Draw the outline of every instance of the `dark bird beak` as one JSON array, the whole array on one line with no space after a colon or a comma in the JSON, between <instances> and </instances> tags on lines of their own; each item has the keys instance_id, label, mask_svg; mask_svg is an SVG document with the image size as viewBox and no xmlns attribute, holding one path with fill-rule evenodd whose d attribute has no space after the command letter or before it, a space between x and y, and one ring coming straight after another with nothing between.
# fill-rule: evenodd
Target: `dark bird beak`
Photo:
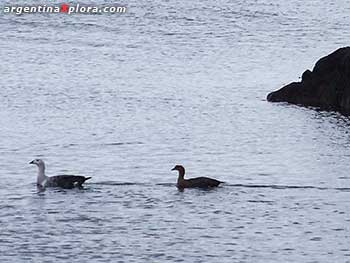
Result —
<instances>
[{"instance_id":1,"label":"dark bird beak","mask_svg":"<svg viewBox=\"0 0 350 263\"><path fill-rule=\"evenodd\" d=\"M30 162L28 163L30 164L34 164L34 160Z\"/></svg>"},{"instance_id":2,"label":"dark bird beak","mask_svg":"<svg viewBox=\"0 0 350 263\"><path fill-rule=\"evenodd\" d=\"M176 167L175 167L171 169L171 171L176 170Z\"/></svg>"}]
</instances>

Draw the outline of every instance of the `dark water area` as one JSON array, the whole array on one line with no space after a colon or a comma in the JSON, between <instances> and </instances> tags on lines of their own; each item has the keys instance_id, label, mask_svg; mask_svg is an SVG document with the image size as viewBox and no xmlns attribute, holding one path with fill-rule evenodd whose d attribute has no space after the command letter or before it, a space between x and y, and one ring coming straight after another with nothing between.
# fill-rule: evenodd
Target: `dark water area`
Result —
<instances>
[{"instance_id":1,"label":"dark water area","mask_svg":"<svg viewBox=\"0 0 350 263\"><path fill-rule=\"evenodd\" d=\"M311 69L319 58L348 43L350 4L346 1L331 2L294 0L286 2L260 1L161 1L132 1L120 3L129 7L125 14L84 15L80 14L26 14L19 16L0 12L0 73L0 177L2 184L0 188L0 262L111 262L350 262L350 203L350 153L349 118L340 114L283 104L273 104L266 101L267 93L299 78L305 69ZM48 176L65 173L91 176L84 189L62 190L54 188L39 192L35 185L37 169L28 164L34 157L46 160ZM176 164L185 165L188 177L209 176L226 182L221 187L210 190L188 189L180 193L175 186L177 174L169 170ZM97 0L79 2L98 5L109 5L115 2ZM4 1L8 3L39 3L35 1Z\"/></svg>"}]
</instances>

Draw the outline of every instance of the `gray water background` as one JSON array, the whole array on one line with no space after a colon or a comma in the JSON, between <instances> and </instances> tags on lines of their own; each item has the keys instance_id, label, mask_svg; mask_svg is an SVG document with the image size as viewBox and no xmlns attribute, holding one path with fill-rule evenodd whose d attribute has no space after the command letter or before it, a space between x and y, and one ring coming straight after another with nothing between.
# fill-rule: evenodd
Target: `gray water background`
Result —
<instances>
[{"instance_id":1,"label":"gray water background","mask_svg":"<svg viewBox=\"0 0 350 263\"><path fill-rule=\"evenodd\" d=\"M271 104L265 100L267 93L299 78L305 69L311 69L318 59L340 47L348 45L350 5L349 1L251 1L138 1L121 2L129 8L126 14L104 15L30 14L19 16L0 13L0 181L0 262L228 262L350 262L350 216L349 212L350 182L349 168L350 164L349 117L285 104ZM35 185L36 169L27 163L35 158L42 158L47 162L47 175L67 173L94 177L86 184L85 190L62 190L54 189L38 192ZM176 164L184 164L188 177L209 176L227 182L221 188L208 191L193 189L180 192L175 187L177 174L169 170ZM86 4L111 5L113 1L79 1ZM5 1L2 5L18 3L34 4L39 1Z\"/></svg>"}]
</instances>

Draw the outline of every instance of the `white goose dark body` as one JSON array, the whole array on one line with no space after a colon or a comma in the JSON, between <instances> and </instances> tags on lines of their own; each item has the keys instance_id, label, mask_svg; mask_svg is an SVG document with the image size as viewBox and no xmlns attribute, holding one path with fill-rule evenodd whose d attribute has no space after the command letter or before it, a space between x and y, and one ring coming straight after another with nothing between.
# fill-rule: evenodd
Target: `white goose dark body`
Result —
<instances>
[{"instance_id":1,"label":"white goose dark body","mask_svg":"<svg viewBox=\"0 0 350 263\"><path fill-rule=\"evenodd\" d=\"M34 164L38 166L37 186L42 187L59 187L67 189L70 189L76 187L82 187L82 184L87 180L91 178L92 177L88 177L73 175L59 175L50 177L46 176L45 171L45 164L43 160L39 159L36 159L29 163Z\"/></svg>"}]
</instances>

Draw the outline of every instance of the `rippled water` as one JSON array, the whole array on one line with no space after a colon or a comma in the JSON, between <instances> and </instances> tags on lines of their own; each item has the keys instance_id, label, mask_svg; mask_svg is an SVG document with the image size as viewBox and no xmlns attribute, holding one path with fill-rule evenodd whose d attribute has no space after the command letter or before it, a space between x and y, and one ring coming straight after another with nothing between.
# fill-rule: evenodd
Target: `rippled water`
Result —
<instances>
[{"instance_id":1,"label":"rippled water","mask_svg":"<svg viewBox=\"0 0 350 263\"><path fill-rule=\"evenodd\" d=\"M2 184L0 191L0 262L83 262L307 262L350 262L350 204L350 152L349 119L335 113L329 113L283 104L272 104L265 101L266 94L299 77L306 68L311 68L317 59L348 43L350 4L344 0L335 4L322 1L213 1L131 1L125 2L129 11L122 15L88 15L36 14L17 16L0 13L1 76L0 81L0 177ZM47 174L74 173L94 177L86 185L85 190L67 190L49 189L39 193L35 187L36 169L27 163L37 156L47 161ZM221 187L210 191L193 189L180 192L175 187L177 174L169 171L177 162L186 166L189 177L210 176L227 182ZM112 1L96 0L79 2L109 5ZM6 1L19 4L25 1Z\"/></svg>"}]
</instances>

